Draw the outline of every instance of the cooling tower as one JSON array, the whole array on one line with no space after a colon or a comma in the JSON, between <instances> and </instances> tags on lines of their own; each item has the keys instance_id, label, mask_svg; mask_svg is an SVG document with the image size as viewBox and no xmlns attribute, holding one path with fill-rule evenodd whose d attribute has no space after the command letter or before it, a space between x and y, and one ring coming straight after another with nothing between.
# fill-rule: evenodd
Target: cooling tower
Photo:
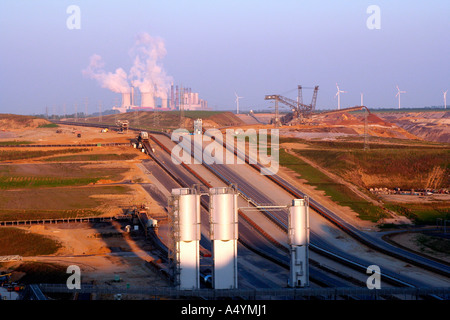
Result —
<instances>
[{"instance_id":1,"label":"cooling tower","mask_svg":"<svg viewBox=\"0 0 450 320\"><path fill-rule=\"evenodd\" d=\"M161 97L161 107L162 109L166 109L168 106L168 101L167 97L163 97L162 99Z\"/></svg>"},{"instance_id":2,"label":"cooling tower","mask_svg":"<svg viewBox=\"0 0 450 320\"><path fill-rule=\"evenodd\" d=\"M131 93L122 93L122 102L121 107L124 108L129 108L131 105Z\"/></svg>"},{"instance_id":3,"label":"cooling tower","mask_svg":"<svg viewBox=\"0 0 450 320\"><path fill-rule=\"evenodd\" d=\"M223 187L211 188L209 193L210 197L210 229L212 244L212 248L214 260L213 279L213 284L215 289L236 289L238 285L237 282L237 250L238 228L238 217L237 194L233 188Z\"/></svg>"},{"instance_id":4,"label":"cooling tower","mask_svg":"<svg viewBox=\"0 0 450 320\"><path fill-rule=\"evenodd\" d=\"M288 222L288 239L290 247L290 274L288 284L291 287L303 287L309 285L309 215L309 207L307 202L303 199L293 199L292 205L289 209Z\"/></svg>"},{"instance_id":5,"label":"cooling tower","mask_svg":"<svg viewBox=\"0 0 450 320\"><path fill-rule=\"evenodd\" d=\"M155 99L153 93L154 92L141 92L141 107L144 108L150 108L154 109L155 107Z\"/></svg>"}]
</instances>

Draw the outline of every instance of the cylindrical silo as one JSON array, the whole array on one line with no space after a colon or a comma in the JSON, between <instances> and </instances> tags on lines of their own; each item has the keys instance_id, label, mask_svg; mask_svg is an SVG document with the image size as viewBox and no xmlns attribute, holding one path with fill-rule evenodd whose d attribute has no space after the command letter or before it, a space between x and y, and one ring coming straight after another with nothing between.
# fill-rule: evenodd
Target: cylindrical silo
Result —
<instances>
[{"instance_id":1,"label":"cylindrical silo","mask_svg":"<svg viewBox=\"0 0 450 320\"><path fill-rule=\"evenodd\" d=\"M298 246L307 245L309 240L309 234L308 217L307 212L308 208L304 199L294 199L290 208L289 213L289 244Z\"/></svg>"},{"instance_id":2,"label":"cylindrical silo","mask_svg":"<svg viewBox=\"0 0 450 320\"><path fill-rule=\"evenodd\" d=\"M238 228L238 217L237 194L234 188L227 187L221 187L217 188L211 188L209 193L210 199L210 231L212 243L212 248L214 260L213 283L215 289L233 289L237 288L237 250Z\"/></svg>"},{"instance_id":3,"label":"cylindrical silo","mask_svg":"<svg viewBox=\"0 0 450 320\"><path fill-rule=\"evenodd\" d=\"M179 217L180 237L180 241L196 241L200 240L201 235L200 230L200 195L196 193L194 189L184 188L179 189L173 189L172 193L178 193L178 213Z\"/></svg>"},{"instance_id":4,"label":"cylindrical silo","mask_svg":"<svg viewBox=\"0 0 450 320\"><path fill-rule=\"evenodd\" d=\"M211 240L235 240L238 238L237 221L238 217L237 210L237 194L230 188L211 188L210 191L211 200L210 200L212 209L211 212Z\"/></svg>"},{"instance_id":5,"label":"cylindrical silo","mask_svg":"<svg viewBox=\"0 0 450 320\"><path fill-rule=\"evenodd\" d=\"M309 205L307 199L295 199L292 201L292 205L289 209L288 220L288 240L290 247L290 272L288 284L291 287L303 287L309 285L309 215Z\"/></svg>"},{"instance_id":6,"label":"cylindrical silo","mask_svg":"<svg viewBox=\"0 0 450 320\"><path fill-rule=\"evenodd\" d=\"M200 286L200 252L199 241L201 237L200 224L200 196L195 189L185 188L172 189L170 215L172 226L171 228L174 244L175 276L175 281L180 289L198 289Z\"/></svg>"}]
</instances>

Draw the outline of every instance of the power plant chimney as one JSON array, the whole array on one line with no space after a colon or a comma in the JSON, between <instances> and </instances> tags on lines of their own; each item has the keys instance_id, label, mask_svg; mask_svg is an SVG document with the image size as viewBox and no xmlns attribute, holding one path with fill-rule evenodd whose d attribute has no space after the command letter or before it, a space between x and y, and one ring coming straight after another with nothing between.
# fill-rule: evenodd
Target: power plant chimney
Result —
<instances>
[{"instance_id":1,"label":"power plant chimney","mask_svg":"<svg viewBox=\"0 0 450 320\"><path fill-rule=\"evenodd\" d=\"M174 86L172 82L170 90L170 109L175 109L174 92Z\"/></svg>"},{"instance_id":2,"label":"power plant chimney","mask_svg":"<svg viewBox=\"0 0 450 320\"><path fill-rule=\"evenodd\" d=\"M238 217L237 194L234 188L228 187L219 187L215 188L210 188L209 192L210 198L210 234L212 242L212 250L214 262L213 275L213 285L214 289L236 289L238 285L237 281L238 277L237 272L237 250L238 228Z\"/></svg>"},{"instance_id":3,"label":"power plant chimney","mask_svg":"<svg viewBox=\"0 0 450 320\"><path fill-rule=\"evenodd\" d=\"M309 204L307 200L303 199L293 199L292 205L289 209L288 224L288 239L290 247L290 273L288 283L289 287L300 287L309 286Z\"/></svg>"}]
</instances>

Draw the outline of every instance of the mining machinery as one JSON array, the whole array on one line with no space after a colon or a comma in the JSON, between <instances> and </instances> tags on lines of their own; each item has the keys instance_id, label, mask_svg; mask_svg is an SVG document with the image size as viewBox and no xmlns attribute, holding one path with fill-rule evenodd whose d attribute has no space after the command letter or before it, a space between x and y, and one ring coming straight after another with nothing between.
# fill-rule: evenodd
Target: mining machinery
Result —
<instances>
[{"instance_id":1,"label":"mining machinery","mask_svg":"<svg viewBox=\"0 0 450 320\"><path fill-rule=\"evenodd\" d=\"M266 95L264 100L275 100L275 118L273 122L276 126L281 123L285 123L291 121L289 120L298 119L303 122L305 118L309 118L315 109L317 99L317 95L319 86L315 86L312 98L311 104L307 105L303 103L302 91L303 87L300 85L298 85L298 96L297 101L280 95ZM280 119L278 111L278 101L290 108L292 112ZM307 89L313 89L308 87Z\"/></svg>"}]
</instances>

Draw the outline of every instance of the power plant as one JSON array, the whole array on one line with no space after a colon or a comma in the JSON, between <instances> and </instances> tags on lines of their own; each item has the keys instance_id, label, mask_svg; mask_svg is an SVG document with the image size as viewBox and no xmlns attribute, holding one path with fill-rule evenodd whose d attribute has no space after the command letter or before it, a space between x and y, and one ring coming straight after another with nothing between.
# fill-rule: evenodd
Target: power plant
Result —
<instances>
[{"instance_id":1,"label":"power plant","mask_svg":"<svg viewBox=\"0 0 450 320\"><path fill-rule=\"evenodd\" d=\"M199 93L193 92L191 88L186 88L177 85L175 86L172 84L168 90L160 90L158 92L157 88L151 91L142 91L132 86L127 92L121 92L121 101L120 106L118 105L113 106L113 110L117 110L121 113L129 112L134 110L151 111L189 110L204 110L208 109L208 104L206 100L199 98ZM161 91L165 94L160 93Z\"/></svg>"}]
</instances>

